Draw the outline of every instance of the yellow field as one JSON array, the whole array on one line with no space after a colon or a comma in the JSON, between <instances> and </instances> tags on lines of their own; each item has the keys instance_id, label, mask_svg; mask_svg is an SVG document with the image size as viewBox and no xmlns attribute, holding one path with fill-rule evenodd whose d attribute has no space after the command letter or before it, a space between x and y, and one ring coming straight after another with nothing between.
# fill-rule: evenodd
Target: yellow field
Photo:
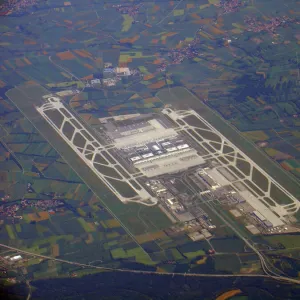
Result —
<instances>
[{"instance_id":1,"label":"yellow field","mask_svg":"<svg viewBox=\"0 0 300 300\"><path fill-rule=\"evenodd\" d=\"M89 232L88 237L85 241L88 245L89 244L93 243L94 239L92 235L92 233L91 235Z\"/></svg>"},{"instance_id":2,"label":"yellow field","mask_svg":"<svg viewBox=\"0 0 300 300\"><path fill-rule=\"evenodd\" d=\"M197 265L205 264L205 263L207 259L206 255L205 257L204 257L196 262Z\"/></svg>"},{"instance_id":3,"label":"yellow field","mask_svg":"<svg viewBox=\"0 0 300 300\"><path fill-rule=\"evenodd\" d=\"M105 222L108 228L116 228L121 226L119 222L115 219L110 219L112 220L108 220Z\"/></svg>"},{"instance_id":4,"label":"yellow field","mask_svg":"<svg viewBox=\"0 0 300 300\"><path fill-rule=\"evenodd\" d=\"M30 221L36 221L36 222L45 220L49 219L49 215L48 212L42 211L43 212L35 213L31 213L27 215Z\"/></svg>"},{"instance_id":5,"label":"yellow field","mask_svg":"<svg viewBox=\"0 0 300 300\"><path fill-rule=\"evenodd\" d=\"M242 291L238 289L234 290L228 291L217 297L216 300L226 300L232 298L234 296L242 293Z\"/></svg>"},{"instance_id":6,"label":"yellow field","mask_svg":"<svg viewBox=\"0 0 300 300\"><path fill-rule=\"evenodd\" d=\"M124 20L122 26L123 26L122 28L122 32L127 32L131 27L133 20L134 19L130 16L126 14L124 15L123 16Z\"/></svg>"},{"instance_id":7,"label":"yellow field","mask_svg":"<svg viewBox=\"0 0 300 300\"><path fill-rule=\"evenodd\" d=\"M263 131L257 130L258 131L254 131L244 132L243 135L251 140L255 142L258 141L263 141L268 139L269 138L267 134Z\"/></svg>"},{"instance_id":8,"label":"yellow field","mask_svg":"<svg viewBox=\"0 0 300 300\"><path fill-rule=\"evenodd\" d=\"M139 235L137 236L136 237L137 242L142 244L143 243L150 241L152 241L158 239L162 239L166 237L167 236L163 231L159 231L157 232Z\"/></svg>"},{"instance_id":9,"label":"yellow field","mask_svg":"<svg viewBox=\"0 0 300 300\"><path fill-rule=\"evenodd\" d=\"M56 257L59 256L59 245L58 244L54 244L53 246L52 244L52 250L51 248L52 256Z\"/></svg>"}]
</instances>

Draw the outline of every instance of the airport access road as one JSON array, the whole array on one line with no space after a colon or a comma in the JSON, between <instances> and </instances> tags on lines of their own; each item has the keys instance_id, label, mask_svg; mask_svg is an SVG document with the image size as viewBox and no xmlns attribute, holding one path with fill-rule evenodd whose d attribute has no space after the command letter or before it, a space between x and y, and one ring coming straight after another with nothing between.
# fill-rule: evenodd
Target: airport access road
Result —
<instances>
[{"instance_id":1,"label":"airport access road","mask_svg":"<svg viewBox=\"0 0 300 300\"><path fill-rule=\"evenodd\" d=\"M243 240L248 247L255 253L258 255L261 265L262 269L266 275L271 276L281 277L281 274L274 272L270 266L268 261L264 255L246 238L243 235L240 231L223 216L217 211L211 203L210 201L203 201L204 204L229 228L242 240ZM205 200L211 200L209 199L205 199L206 196L200 195L194 188L190 183L186 177L183 177L183 181L187 188L192 192L198 196L200 200L203 196Z\"/></svg>"},{"instance_id":2,"label":"airport access road","mask_svg":"<svg viewBox=\"0 0 300 300\"><path fill-rule=\"evenodd\" d=\"M151 275L170 276L174 277L175 276L194 277L217 278L224 278L228 277L236 278L241 277L264 278L270 278L278 281L283 282L294 284L300 284L300 280L292 278L280 276L280 277L272 275L258 274L208 274L186 273L173 273L163 272L149 271L126 269L118 268L114 268L104 267L87 264L56 258L49 256L37 254L20 249L3 244L0 244L0 248L1 247L11 250L16 251L20 254L31 256L47 260L55 261L60 263L64 263L84 268L93 269L97 269L103 271L119 272L134 273L144 275L150 274Z\"/></svg>"}]
</instances>

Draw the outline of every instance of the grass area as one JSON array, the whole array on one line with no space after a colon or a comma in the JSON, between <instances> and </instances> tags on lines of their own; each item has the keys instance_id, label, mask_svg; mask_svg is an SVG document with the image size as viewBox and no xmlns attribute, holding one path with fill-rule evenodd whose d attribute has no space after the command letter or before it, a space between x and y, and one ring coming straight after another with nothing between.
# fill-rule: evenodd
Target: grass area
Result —
<instances>
[{"instance_id":1,"label":"grass area","mask_svg":"<svg viewBox=\"0 0 300 300\"><path fill-rule=\"evenodd\" d=\"M275 186L272 182L271 187L270 195L273 200L279 204L288 204L293 203L293 200L292 200L282 191L276 186Z\"/></svg>"},{"instance_id":2,"label":"grass area","mask_svg":"<svg viewBox=\"0 0 300 300\"><path fill-rule=\"evenodd\" d=\"M278 235L266 236L263 238L268 241L270 243L274 245L276 245L279 243L281 243L284 247L288 249L293 248L300 248L300 240L299 236L295 235L291 235L286 234L282 235Z\"/></svg>"},{"instance_id":3,"label":"grass area","mask_svg":"<svg viewBox=\"0 0 300 300\"><path fill-rule=\"evenodd\" d=\"M113 258L114 259L127 258L127 255L124 249L122 248L115 248L117 249L113 249L110 251Z\"/></svg>"},{"instance_id":4,"label":"grass area","mask_svg":"<svg viewBox=\"0 0 300 300\"><path fill-rule=\"evenodd\" d=\"M118 241L116 240L112 240L114 241L111 241L105 244L107 246L105 247L109 247L108 248L118 244Z\"/></svg>"},{"instance_id":5,"label":"grass area","mask_svg":"<svg viewBox=\"0 0 300 300\"><path fill-rule=\"evenodd\" d=\"M138 204L124 204L106 187L86 164L78 158L77 154L67 145L45 121L41 119L37 111L32 109L32 105L38 105L42 96L50 92L36 84L36 85L21 86L17 89L10 90L7 94L11 100L15 103L20 110L32 123L41 133L44 138L50 142L68 165L70 166L95 194L97 197L97 201L107 208L113 215L118 217L122 227L134 235L144 234L148 232L156 232L171 225L171 221L167 217L157 206L153 207L145 207ZM23 95L30 95L30 99Z\"/></svg>"},{"instance_id":6,"label":"grass area","mask_svg":"<svg viewBox=\"0 0 300 300\"><path fill-rule=\"evenodd\" d=\"M264 131L260 131L261 130L257 131L253 131L245 132L242 134L247 138L255 142L258 141L263 141L268 139L269 137Z\"/></svg>"},{"instance_id":7,"label":"grass area","mask_svg":"<svg viewBox=\"0 0 300 300\"><path fill-rule=\"evenodd\" d=\"M17 232L20 233L22 231L21 226L20 224L16 224L15 227Z\"/></svg>"},{"instance_id":8,"label":"grass area","mask_svg":"<svg viewBox=\"0 0 300 300\"><path fill-rule=\"evenodd\" d=\"M110 228L116 228L120 227L120 223L115 219L110 219L112 220L107 220L106 223L107 227Z\"/></svg>"},{"instance_id":9,"label":"grass area","mask_svg":"<svg viewBox=\"0 0 300 300\"><path fill-rule=\"evenodd\" d=\"M111 233L107 233L106 235L107 239L111 239L119 237L121 235L117 232L113 232Z\"/></svg>"},{"instance_id":10,"label":"grass area","mask_svg":"<svg viewBox=\"0 0 300 300\"><path fill-rule=\"evenodd\" d=\"M39 264L41 259L39 258L30 258L26 263L26 265L27 267L32 265Z\"/></svg>"},{"instance_id":11,"label":"grass area","mask_svg":"<svg viewBox=\"0 0 300 300\"><path fill-rule=\"evenodd\" d=\"M239 260L237 256L235 255L230 255L222 256L218 255L220 256L216 256L214 260L215 265L215 269L219 271L224 271L232 273L239 272L241 265Z\"/></svg>"},{"instance_id":12,"label":"grass area","mask_svg":"<svg viewBox=\"0 0 300 300\"><path fill-rule=\"evenodd\" d=\"M126 32L131 28L133 20L133 18L127 14L124 14L123 16L124 20L122 26L122 32Z\"/></svg>"},{"instance_id":13,"label":"grass area","mask_svg":"<svg viewBox=\"0 0 300 300\"><path fill-rule=\"evenodd\" d=\"M5 225L5 227L10 239L16 239L16 237L14 229L12 225Z\"/></svg>"},{"instance_id":14,"label":"grass area","mask_svg":"<svg viewBox=\"0 0 300 300\"><path fill-rule=\"evenodd\" d=\"M84 86L84 84L80 81L69 81L71 82L67 82L55 83L47 84L48 87L53 88L62 88L74 86L77 86L77 88L83 88Z\"/></svg>"},{"instance_id":15,"label":"grass area","mask_svg":"<svg viewBox=\"0 0 300 300\"><path fill-rule=\"evenodd\" d=\"M56 244L58 240L64 239L65 241L69 241L73 240L74 236L70 234L68 235L60 235L52 236L42 239L43 238L38 239L33 242L32 247L39 247L41 245L49 243L52 244Z\"/></svg>"},{"instance_id":16,"label":"grass area","mask_svg":"<svg viewBox=\"0 0 300 300\"><path fill-rule=\"evenodd\" d=\"M87 233L95 231L95 230L92 226L91 228L91 224L87 223L84 219L80 217L80 218L77 219L80 224Z\"/></svg>"},{"instance_id":17,"label":"grass area","mask_svg":"<svg viewBox=\"0 0 300 300\"><path fill-rule=\"evenodd\" d=\"M209 0L207 1L211 4L219 4L220 3L219 0Z\"/></svg>"},{"instance_id":18,"label":"grass area","mask_svg":"<svg viewBox=\"0 0 300 300\"><path fill-rule=\"evenodd\" d=\"M207 260L207 258L205 255L204 257L196 261L197 266L198 265L205 264Z\"/></svg>"},{"instance_id":19,"label":"grass area","mask_svg":"<svg viewBox=\"0 0 300 300\"><path fill-rule=\"evenodd\" d=\"M47 248L39 248L39 246L34 246L32 247L26 248L26 251L37 254L42 254L40 255L47 254L48 254Z\"/></svg>"},{"instance_id":20,"label":"grass area","mask_svg":"<svg viewBox=\"0 0 300 300\"><path fill-rule=\"evenodd\" d=\"M79 214L84 217L86 216L86 212L84 212L82 208L78 208L76 209Z\"/></svg>"},{"instance_id":21,"label":"grass area","mask_svg":"<svg viewBox=\"0 0 300 300\"><path fill-rule=\"evenodd\" d=\"M145 252L141 247L135 247L137 248L133 248L126 251L122 248L119 248L113 249L110 251L113 258L113 259L117 259L134 257L136 262L137 262L150 265L156 264L151 259Z\"/></svg>"},{"instance_id":22,"label":"grass area","mask_svg":"<svg viewBox=\"0 0 300 300\"><path fill-rule=\"evenodd\" d=\"M128 257L133 256L135 257L136 262L142 263L148 265L153 265L157 263L153 261L152 261L148 254L140 247L136 247L138 248L134 248L127 251Z\"/></svg>"},{"instance_id":23,"label":"grass area","mask_svg":"<svg viewBox=\"0 0 300 300\"><path fill-rule=\"evenodd\" d=\"M176 249L174 248L175 249L171 249L172 254L174 258L175 261L180 260L184 258L180 252Z\"/></svg>"},{"instance_id":24,"label":"grass area","mask_svg":"<svg viewBox=\"0 0 300 300\"><path fill-rule=\"evenodd\" d=\"M140 71L141 72L144 74L150 74L146 68L145 66L139 66L138 68Z\"/></svg>"},{"instance_id":25,"label":"grass area","mask_svg":"<svg viewBox=\"0 0 300 300\"><path fill-rule=\"evenodd\" d=\"M264 175L254 167L253 168L252 181L259 187L264 191L267 191L268 189L268 184L269 182L265 175Z\"/></svg>"},{"instance_id":26,"label":"grass area","mask_svg":"<svg viewBox=\"0 0 300 300\"><path fill-rule=\"evenodd\" d=\"M196 257L205 255L205 252L203 250L199 250L194 252L189 252L183 253L185 257L186 256L189 260L190 259L196 258Z\"/></svg>"},{"instance_id":27,"label":"grass area","mask_svg":"<svg viewBox=\"0 0 300 300\"><path fill-rule=\"evenodd\" d=\"M195 129L196 132L204 139L211 140L209 141L219 142L219 143L221 142L221 138L216 134L212 132L207 131L200 129Z\"/></svg>"},{"instance_id":28,"label":"grass area","mask_svg":"<svg viewBox=\"0 0 300 300\"><path fill-rule=\"evenodd\" d=\"M184 9L176 9L173 11L173 15L175 16L179 16L184 15Z\"/></svg>"},{"instance_id":29,"label":"grass area","mask_svg":"<svg viewBox=\"0 0 300 300\"><path fill-rule=\"evenodd\" d=\"M103 270L95 269L80 269L78 270L77 270L73 273L75 273L77 278L78 278L88 275L100 273L104 272Z\"/></svg>"},{"instance_id":30,"label":"grass area","mask_svg":"<svg viewBox=\"0 0 300 300\"><path fill-rule=\"evenodd\" d=\"M245 161L241 159L237 159L236 163L236 167L246 175L250 175L250 166L249 162Z\"/></svg>"},{"instance_id":31,"label":"grass area","mask_svg":"<svg viewBox=\"0 0 300 300\"><path fill-rule=\"evenodd\" d=\"M188 124L192 126L198 127L199 128L210 130L208 126L206 125L199 119L195 116L193 115L189 115L191 116L184 117L183 120Z\"/></svg>"}]
</instances>

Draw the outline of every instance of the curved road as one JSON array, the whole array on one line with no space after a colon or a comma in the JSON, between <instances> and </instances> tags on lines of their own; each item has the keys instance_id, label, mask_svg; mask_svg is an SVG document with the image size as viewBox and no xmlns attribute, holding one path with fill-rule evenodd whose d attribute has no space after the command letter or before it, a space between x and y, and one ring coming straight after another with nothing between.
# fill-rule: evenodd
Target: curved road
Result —
<instances>
[{"instance_id":1,"label":"curved road","mask_svg":"<svg viewBox=\"0 0 300 300\"><path fill-rule=\"evenodd\" d=\"M66 260L52 257L33 253L9 246L0 243L0 246L8 249L16 251L19 253L40 258L69 264L85 268L92 268L101 270L105 271L122 272L127 272L139 274L163 275L181 276L210 277L217 277L221 278L228 277L252 277L269 278L283 282L286 282L294 284L300 284L300 280L295 279L281 276L280 277L276 276L259 274L209 274L185 273L175 273L161 272L151 271L133 270L129 269L113 268L97 266L81 263Z\"/></svg>"},{"instance_id":2,"label":"curved road","mask_svg":"<svg viewBox=\"0 0 300 300\"><path fill-rule=\"evenodd\" d=\"M279 274L275 273L268 265L267 259L266 259L262 253L260 253L258 249L256 249L254 245L247 239L231 224L220 214L219 214L213 206L208 202L204 201L203 203L211 209L231 230L237 234L237 236L245 242L245 244L257 254L260 260L262 268L266 275L266 276L280 278L286 278L288 277L284 277ZM182 177L183 181L185 184L193 193L198 194L198 193L190 184L187 178L188 174L189 173L185 172ZM299 279L297 282L300 283Z\"/></svg>"}]
</instances>

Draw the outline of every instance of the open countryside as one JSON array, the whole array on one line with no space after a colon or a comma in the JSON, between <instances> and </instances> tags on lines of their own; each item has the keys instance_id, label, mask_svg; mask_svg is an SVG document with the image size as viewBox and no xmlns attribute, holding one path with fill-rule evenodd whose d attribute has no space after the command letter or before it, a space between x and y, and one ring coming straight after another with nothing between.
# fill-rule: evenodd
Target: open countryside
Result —
<instances>
[{"instance_id":1,"label":"open countryside","mask_svg":"<svg viewBox=\"0 0 300 300\"><path fill-rule=\"evenodd\" d=\"M115 295L121 299L131 287L130 297L168 297L157 287L156 278L163 278L173 300L184 290L187 297L196 293L202 299L250 299L270 293L274 299L296 299L299 295L299 224L300 220L299 103L299 6L296 1L241 0L131 1L43 1L3 0L0 4L1 21L0 108L0 221L1 282L14 294L17 286L24 297L52 299L59 295L52 287L58 284L67 285L62 297L73 294L95 298L100 291L87 289L98 280L105 283L107 296ZM105 279L119 278L115 290ZM140 288L131 286L131 279L141 281ZM149 278L153 278L154 294L150 293ZM200 288L195 285L194 278L207 286ZM221 284L218 288L213 284L216 280ZM278 284L281 291L272 288Z\"/></svg>"}]
</instances>

